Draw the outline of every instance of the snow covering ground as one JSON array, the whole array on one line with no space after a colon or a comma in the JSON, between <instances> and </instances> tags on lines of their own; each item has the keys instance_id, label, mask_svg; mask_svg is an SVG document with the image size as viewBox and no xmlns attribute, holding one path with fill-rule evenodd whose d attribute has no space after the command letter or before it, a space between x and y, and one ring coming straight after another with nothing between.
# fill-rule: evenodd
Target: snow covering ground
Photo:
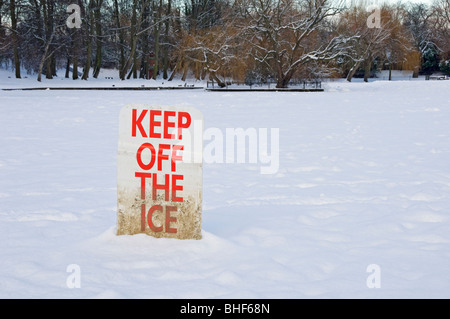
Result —
<instances>
[{"instance_id":1,"label":"snow covering ground","mask_svg":"<svg viewBox=\"0 0 450 319\"><path fill-rule=\"evenodd\" d=\"M207 92L202 90L118 91L0 91L0 298L450 298L450 81L418 81L330 82L324 84L325 92L304 93L282 92ZM203 112L206 128L279 128L279 170L274 174L260 174L260 164L204 163L203 182L203 240L158 239L144 235L116 236L116 161L119 110L129 103L192 106ZM0 88L36 86L35 79L8 79L4 71L0 76ZM79 267L81 288L69 288L67 281L72 274L71 265ZM381 287L370 288L373 277Z\"/></svg>"},{"instance_id":2,"label":"snow covering ground","mask_svg":"<svg viewBox=\"0 0 450 319\"><path fill-rule=\"evenodd\" d=\"M173 81L161 80L133 79L122 81L119 78L119 72L115 70L102 69L97 79L91 77L86 80L81 80L81 75L79 80L75 80L63 77L65 73L62 69L58 72L58 76L51 79L46 79L44 74L42 77L41 82L36 81L37 76L28 74L24 71L21 72L22 79L16 79L14 73L0 68L0 88L27 88L68 87L72 88L95 87L101 88L110 87L174 87L195 86L202 86L206 85L203 81L191 80L181 81L180 77L175 77Z\"/></svg>"}]
</instances>

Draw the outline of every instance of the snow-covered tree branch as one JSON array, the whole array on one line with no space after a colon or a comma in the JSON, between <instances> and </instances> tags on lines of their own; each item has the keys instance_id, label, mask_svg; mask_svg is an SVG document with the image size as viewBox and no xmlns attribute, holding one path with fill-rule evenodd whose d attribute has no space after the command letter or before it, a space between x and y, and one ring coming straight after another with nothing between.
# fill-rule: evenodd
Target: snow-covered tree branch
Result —
<instances>
[{"instance_id":1,"label":"snow-covered tree branch","mask_svg":"<svg viewBox=\"0 0 450 319\"><path fill-rule=\"evenodd\" d=\"M245 39L251 46L251 54L255 60L266 65L277 81L277 87L286 87L291 79L297 74L304 65L312 61L316 62L327 61L346 54L352 47L351 42L356 37L338 35L329 27L330 19L340 12L343 7L338 3L327 0L304 0L300 1L290 0L248 0L246 14L249 18L244 28Z\"/></svg>"}]
</instances>

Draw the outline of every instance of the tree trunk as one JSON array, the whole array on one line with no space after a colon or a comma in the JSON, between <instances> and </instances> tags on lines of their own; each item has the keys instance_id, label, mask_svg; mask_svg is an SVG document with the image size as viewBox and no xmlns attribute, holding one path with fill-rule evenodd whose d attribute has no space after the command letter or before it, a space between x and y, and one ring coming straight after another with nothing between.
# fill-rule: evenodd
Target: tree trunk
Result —
<instances>
[{"instance_id":1,"label":"tree trunk","mask_svg":"<svg viewBox=\"0 0 450 319\"><path fill-rule=\"evenodd\" d=\"M183 66L183 73L181 79L182 81L186 81L188 71L189 63L186 61L184 61Z\"/></svg>"},{"instance_id":2,"label":"tree trunk","mask_svg":"<svg viewBox=\"0 0 450 319\"><path fill-rule=\"evenodd\" d=\"M97 0L96 3L95 13L94 14L96 34L96 54L94 67L93 76L94 78L98 78L99 73L101 68L102 60L102 38L101 40L102 35L101 20L100 22L101 16L101 8L103 1L104 0Z\"/></svg>"},{"instance_id":3,"label":"tree trunk","mask_svg":"<svg viewBox=\"0 0 450 319\"><path fill-rule=\"evenodd\" d=\"M372 58L369 57L366 61L365 65L364 76L364 82L368 82L370 75L371 68L372 62Z\"/></svg>"},{"instance_id":4,"label":"tree trunk","mask_svg":"<svg viewBox=\"0 0 450 319\"><path fill-rule=\"evenodd\" d=\"M119 66L119 70L122 70L124 67L125 62L124 51L124 36L122 28L121 30L120 16L118 2L118 0L114 0L114 14L116 21L116 26L118 30L119 34L119 45L120 53ZM121 73L121 71L120 72L119 76Z\"/></svg>"},{"instance_id":5,"label":"tree trunk","mask_svg":"<svg viewBox=\"0 0 450 319\"><path fill-rule=\"evenodd\" d=\"M77 80L78 78L78 58L80 38L80 30L75 30L74 33L74 39L73 43L72 50L71 49L73 55L72 56L73 61L72 78L73 80Z\"/></svg>"},{"instance_id":6,"label":"tree trunk","mask_svg":"<svg viewBox=\"0 0 450 319\"><path fill-rule=\"evenodd\" d=\"M194 71L194 76L196 80L199 80L200 78L200 69L204 67L206 68L206 66L204 66L204 64L200 62L196 62L195 64Z\"/></svg>"},{"instance_id":7,"label":"tree trunk","mask_svg":"<svg viewBox=\"0 0 450 319\"><path fill-rule=\"evenodd\" d=\"M219 86L220 87L222 88L226 86L226 84L218 78L215 72L210 72L210 75L212 79L216 81Z\"/></svg>"},{"instance_id":8,"label":"tree trunk","mask_svg":"<svg viewBox=\"0 0 450 319\"><path fill-rule=\"evenodd\" d=\"M158 22L156 24L155 22L154 33L154 37L155 41L154 46L154 64L153 75L153 79L156 80L158 72L159 72L159 60L160 42L161 20L162 0L159 1L159 7L154 11L156 11L156 15L154 20Z\"/></svg>"},{"instance_id":9,"label":"tree trunk","mask_svg":"<svg viewBox=\"0 0 450 319\"><path fill-rule=\"evenodd\" d=\"M54 10L53 9L53 4L54 6L53 0L48 0L46 3L46 12L44 12L45 36L47 42L45 50L44 56L46 60L46 75L45 73L47 79L52 79L54 73L53 66L52 61L53 63L53 54L46 56L49 50L51 51L52 43L51 44L54 34L54 30L53 14ZM44 9L45 11L45 6Z\"/></svg>"},{"instance_id":10,"label":"tree trunk","mask_svg":"<svg viewBox=\"0 0 450 319\"><path fill-rule=\"evenodd\" d=\"M292 78L293 74L293 72L288 72L285 74L284 75L281 71L277 73L280 75L278 76L276 88L287 88L289 83Z\"/></svg>"},{"instance_id":11,"label":"tree trunk","mask_svg":"<svg viewBox=\"0 0 450 319\"><path fill-rule=\"evenodd\" d=\"M132 64L135 54L137 42L138 35L137 34L138 32L137 27L137 6L138 0L133 0L132 13L131 21L130 36L130 53L120 72L120 76L119 74L121 80L125 80L127 74Z\"/></svg>"},{"instance_id":12,"label":"tree trunk","mask_svg":"<svg viewBox=\"0 0 450 319\"><path fill-rule=\"evenodd\" d=\"M168 77L168 81L172 81L175 75L178 70L178 69L180 66L181 62L181 58L179 58L176 63L174 69L173 69L171 74L169 78Z\"/></svg>"},{"instance_id":13,"label":"tree trunk","mask_svg":"<svg viewBox=\"0 0 450 319\"><path fill-rule=\"evenodd\" d=\"M67 59L65 73L65 78L69 78L70 68L70 58L68 55Z\"/></svg>"},{"instance_id":14,"label":"tree trunk","mask_svg":"<svg viewBox=\"0 0 450 319\"><path fill-rule=\"evenodd\" d=\"M46 58L46 74L45 74L47 79L52 79L53 77L51 56L50 56ZM45 55L47 53L47 49L46 51ZM50 47L50 42L49 45Z\"/></svg>"},{"instance_id":15,"label":"tree trunk","mask_svg":"<svg viewBox=\"0 0 450 319\"><path fill-rule=\"evenodd\" d=\"M359 61L357 61L353 67L352 67L347 75L346 79L348 82L352 82L351 81L354 75L358 69L361 63L360 59Z\"/></svg>"},{"instance_id":16,"label":"tree trunk","mask_svg":"<svg viewBox=\"0 0 450 319\"><path fill-rule=\"evenodd\" d=\"M149 41L146 41L147 37L150 32L149 30L151 30L149 22L150 13L150 9L151 8L147 7L142 12L142 27L144 31L145 29L144 35L144 39L141 44L142 54L140 66L140 71L139 78L145 79L149 79L149 64L150 52Z\"/></svg>"},{"instance_id":17,"label":"tree trunk","mask_svg":"<svg viewBox=\"0 0 450 319\"><path fill-rule=\"evenodd\" d=\"M171 13L171 0L168 0L168 5L166 18L165 25L165 33L164 38L166 43L163 48L163 79L167 79L168 77L168 67L169 59L168 54L169 30L169 17Z\"/></svg>"},{"instance_id":18,"label":"tree trunk","mask_svg":"<svg viewBox=\"0 0 450 319\"><path fill-rule=\"evenodd\" d=\"M137 79L137 71L138 67L137 58L137 52L138 51L134 50L133 60L132 71L133 79Z\"/></svg>"},{"instance_id":19,"label":"tree trunk","mask_svg":"<svg viewBox=\"0 0 450 319\"><path fill-rule=\"evenodd\" d=\"M280 79L277 79L276 89L277 88L287 88L289 80L288 80L284 77Z\"/></svg>"},{"instance_id":20,"label":"tree trunk","mask_svg":"<svg viewBox=\"0 0 450 319\"><path fill-rule=\"evenodd\" d=\"M87 80L87 79L89 76L90 67L91 63L91 59L92 49L91 43L88 39L87 49L86 58L85 64L83 69L82 80Z\"/></svg>"},{"instance_id":21,"label":"tree trunk","mask_svg":"<svg viewBox=\"0 0 450 319\"><path fill-rule=\"evenodd\" d=\"M86 55L86 59L83 72L82 79L83 80L87 80L89 76L89 72L91 67L92 51L92 46L93 24L93 7L94 5L93 0L90 0L89 3L88 8L89 24L86 28L86 44L87 50Z\"/></svg>"},{"instance_id":22,"label":"tree trunk","mask_svg":"<svg viewBox=\"0 0 450 319\"><path fill-rule=\"evenodd\" d=\"M43 55L42 55L38 71L37 81L41 82L41 76L45 61L46 61L46 58L48 62L49 58L47 56L48 51L52 40L54 35L54 33L52 33L46 45ZM47 68L46 72L49 72L49 65L47 62Z\"/></svg>"},{"instance_id":23,"label":"tree trunk","mask_svg":"<svg viewBox=\"0 0 450 319\"><path fill-rule=\"evenodd\" d=\"M131 68L129 73L128 74L126 78L129 79L130 79L133 73L133 68Z\"/></svg>"},{"instance_id":24,"label":"tree trunk","mask_svg":"<svg viewBox=\"0 0 450 319\"><path fill-rule=\"evenodd\" d=\"M57 72L56 67L57 67L56 63L56 59L55 54L52 54L51 57L51 64L52 74L53 76L57 76Z\"/></svg>"},{"instance_id":25,"label":"tree trunk","mask_svg":"<svg viewBox=\"0 0 450 319\"><path fill-rule=\"evenodd\" d=\"M0 27L0 43L3 43L3 40L5 36L5 31L4 29ZM2 0L0 0L0 26L2 26L2 8L4 1ZM1 63L1 59L0 61Z\"/></svg>"},{"instance_id":26,"label":"tree trunk","mask_svg":"<svg viewBox=\"0 0 450 319\"><path fill-rule=\"evenodd\" d=\"M413 76L411 77L415 78L418 78L419 72L419 67L417 66L415 68L414 66L413 72Z\"/></svg>"},{"instance_id":27,"label":"tree trunk","mask_svg":"<svg viewBox=\"0 0 450 319\"><path fill-rule=\"evenodd\" d=\"M15 77L17 78L21 78L20 69L20 63L18 38L17 27L17 22L16 9L15 0L10 0L10 11L11 25L12 37L13 53L14 57Z\"/></svg>"},{"instance_id":28,"label":"tree trunk","mask_svg":"<svg viewBox=\"0 0 450 319\"><path fill-rule=\"evenodd\" d=\"M148 61L149 57L148 54L146 54L144 53L141 59L140 67L140 71L139 78L144 79L148 79L149 71L149 65ZM144 43L143 52L148 52L148 47L146 43Z\"/></svg>"},{"instance_id":29,"label":"tree trunk","mask_svg":"<svg viewBox=\"0 0 450 319\"><path fill-rule=\"evenodd\" d=\"M206 68L203 68L201 71L200 77L200 81L201 79L202 81L206 78L207 74L207 72Z\"/></svg>"},{"instance_id":30,"label":"tree trunk","mask_svg":"<svg viewBox=\"0 0 450 319\"><path fill-rule=\"evenodd\" d=\"M73 80L77 80L78 78L78 57L76 56L74 56L73 63L72 78Z\"/></svg>"}]
</instances>

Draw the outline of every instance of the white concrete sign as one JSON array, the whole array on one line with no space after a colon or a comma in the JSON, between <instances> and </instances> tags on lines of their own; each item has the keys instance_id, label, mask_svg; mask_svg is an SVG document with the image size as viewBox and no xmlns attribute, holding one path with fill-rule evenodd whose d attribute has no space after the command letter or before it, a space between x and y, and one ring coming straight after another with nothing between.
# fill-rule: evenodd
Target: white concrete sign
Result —
<instances>
[{"instance_id":1,"label":"white concrete sign","mask_svg":"<svg viewBox=\"0 0 450 319\"><path fill-rule=\"evenodd\" d=\"M117 190L118 202L117 225L117 235L144 233L156 237L187 239L201 239L202 187L203 115L195 108L188 108L135 105L128 105L121 110L119 122L119 138L117 164Z\"/></svg>"}]
</instances>

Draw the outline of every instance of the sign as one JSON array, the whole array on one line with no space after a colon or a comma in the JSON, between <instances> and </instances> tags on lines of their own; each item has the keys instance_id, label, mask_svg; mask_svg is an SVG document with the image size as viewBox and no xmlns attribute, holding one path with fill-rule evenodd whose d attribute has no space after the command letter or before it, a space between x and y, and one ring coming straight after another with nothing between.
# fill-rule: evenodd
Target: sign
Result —
<instances>
[{"instance_id":1,"label":"sign","mask_svg":"<svg viewBox=\"0 0 450 319\"><path fill-rule=\"evenodd\" d=\"M117 191L118 201L117 224L117 235L128 235L143 233L156 237L187 239L201 239L202 185L203 115L194 108L163 107L155 106L130 105L123 108L120 113L119 124L119 137L117 163Z\"/></svg>"}]
</instances>

